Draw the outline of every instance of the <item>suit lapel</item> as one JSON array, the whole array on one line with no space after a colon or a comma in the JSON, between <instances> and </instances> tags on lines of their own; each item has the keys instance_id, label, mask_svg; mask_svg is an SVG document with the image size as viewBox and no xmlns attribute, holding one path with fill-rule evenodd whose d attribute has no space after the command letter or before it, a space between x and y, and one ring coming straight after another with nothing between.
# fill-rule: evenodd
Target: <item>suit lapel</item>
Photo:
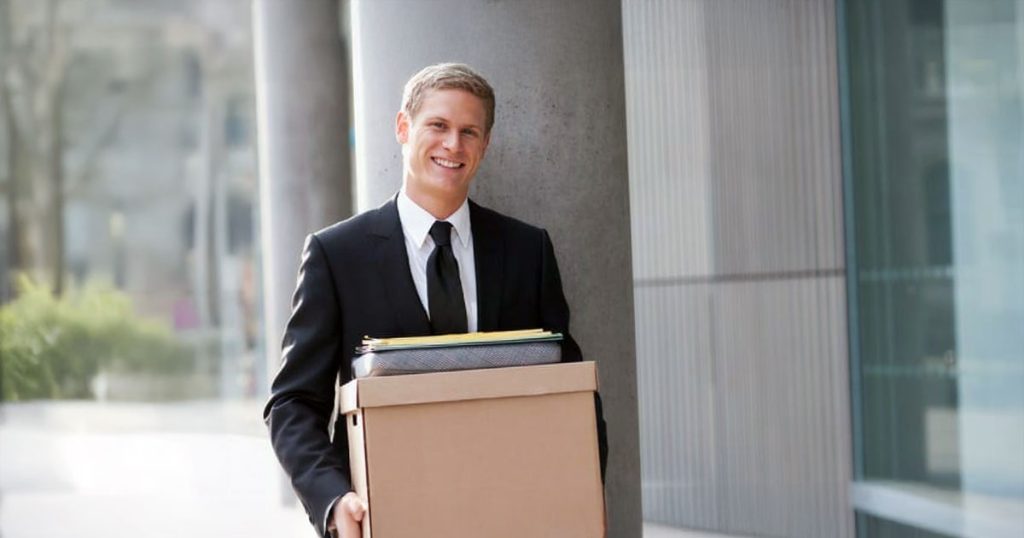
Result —
<instances>
[{"instance_id":1,"label":"suit lapel","mask_svg":"<svg viewBox=\"0 0 1024 538\"><path fill-rule=\"evenodd\" d=\"M425 335L431 334L429 321L420 300L410 273L410 267L395 198L393 198L377 209L371 235L376 242L374 254L378 271L383 281L388 301L397 322L403 333L402 335L381 335L379 337Z\"/></svg>"},{"instance_id":2,"label":"suit lapel","mask_svg":"<svg viewBox=\"0 0 1024 538\"><path fill-rule=\"evenodd\" d=\"M496 222L487 211L470 200L470 215L472 230L477 286L478 322L478 330L483 331L498 330L504 263L504 241Z\"/></svg>"}]
</instances>

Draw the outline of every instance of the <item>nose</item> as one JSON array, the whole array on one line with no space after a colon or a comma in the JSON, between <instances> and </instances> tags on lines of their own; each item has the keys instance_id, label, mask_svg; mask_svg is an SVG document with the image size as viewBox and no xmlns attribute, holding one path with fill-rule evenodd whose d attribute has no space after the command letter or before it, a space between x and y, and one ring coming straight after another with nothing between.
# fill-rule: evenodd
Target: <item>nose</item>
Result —
<instances>
[{"instance_id":1,"label":"nose","mask_svg":"<svg viewBox=\"0 0 1024 538\"><path fill-rule=\"evenodd\" d=\"M445 135L443 141L443 147L448 150L454 152L459 150L461 143L461 141L458 130L452 129L447 133Z\"/></svg>"}]
</instances>

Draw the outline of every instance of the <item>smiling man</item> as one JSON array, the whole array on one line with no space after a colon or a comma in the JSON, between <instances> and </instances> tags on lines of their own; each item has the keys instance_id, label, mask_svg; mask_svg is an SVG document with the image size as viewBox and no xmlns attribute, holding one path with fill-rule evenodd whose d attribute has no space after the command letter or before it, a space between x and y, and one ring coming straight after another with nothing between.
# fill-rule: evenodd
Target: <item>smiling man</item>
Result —
<instances>
[{"instance_id":1,"label":"smiling man","mask_svg":"<svg viewBox=\"0 0 1024 538\"><path fill-rule=\"evenodd\" d=\"M538 328L563 333L562 361L581 361L580 350L569 333L569 315L551 242L547 232L480 206L468 199L469 188L487 150L494 122L495 98L489 82L463 64L439 64L424 68L407 82L394 130L403 154L403 186L396 195L381 206L314 233L306 238L291 314L283 340L283 361L264 412L276 453L314 525L322 536L359 537L365 503L351 490L346 427L335 428L331 439L328 425L339 419L334 410L335 385L350 381L355 350L363 336L390 337ZM605 428L598 408L603 469L606 457Z\"/></svg>"}]
</instances>

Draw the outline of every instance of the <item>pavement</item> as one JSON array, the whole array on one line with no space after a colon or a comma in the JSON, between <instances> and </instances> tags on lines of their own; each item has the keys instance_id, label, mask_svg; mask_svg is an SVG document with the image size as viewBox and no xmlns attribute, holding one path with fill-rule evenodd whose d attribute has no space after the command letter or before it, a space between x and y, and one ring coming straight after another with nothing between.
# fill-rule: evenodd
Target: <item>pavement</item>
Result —
<instances>
[{"instance_id":1,"label":"pavement","mask_svg":"<svg viewBox=\"0 0 1024 538\"><path fill-rule=\"evenodd\" d=\"M72 536L77 538L144 537L245 537L268 536L311 537L315 535L294 495L286 488L260 419L260 405L257 401L142 404L79 402L40 402L2 405L0 415L0 537L9 538Z\"/></svg>"},{"instance_id":2,"label":"pavement","mask_svg":"<svg viewBox=\"0 0 1024 538\"><path fill-rule=\"evenodd\" d=\"M79 538L162 538L285 537L312 538L316 536L302 509L286 482L269 444L261 418L261 402L253 400L164 403L112 403L81 401L15 403L0 405L0 538L51 538L58 535ZM644 538L711 538L715 535L645 523Z\"/></svg>"},{"instance_id":3,"label":"pavement","mask_svg":"<svg viewBox=\"0 0 1024 538\"><path fill-rule=\"evenodd\" d=\"M681 529L657 524L648 522L643 523L643 538L745 538L740 536L720 534L699 530Z\"/></svg>"}]
</instances>

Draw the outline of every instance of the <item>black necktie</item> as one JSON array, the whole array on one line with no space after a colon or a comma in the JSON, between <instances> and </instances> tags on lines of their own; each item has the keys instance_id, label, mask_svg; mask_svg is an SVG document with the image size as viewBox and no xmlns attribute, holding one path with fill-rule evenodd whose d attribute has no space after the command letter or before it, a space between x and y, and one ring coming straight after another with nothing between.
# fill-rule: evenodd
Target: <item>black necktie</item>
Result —
<instances>
[{"instance_id":1,"label":"black necktie","mask_svg":"<svg viewBox=\"0 0 1024 538\"><path fill-rule=\"evenodd\" d=\"M436 246L427 261L427 292L431 327L433 334L445 334L464 333L468 331L466 312L458 265L451 247L451 223L436 220L429 232Z\"/></svg>"}]
</instances>

